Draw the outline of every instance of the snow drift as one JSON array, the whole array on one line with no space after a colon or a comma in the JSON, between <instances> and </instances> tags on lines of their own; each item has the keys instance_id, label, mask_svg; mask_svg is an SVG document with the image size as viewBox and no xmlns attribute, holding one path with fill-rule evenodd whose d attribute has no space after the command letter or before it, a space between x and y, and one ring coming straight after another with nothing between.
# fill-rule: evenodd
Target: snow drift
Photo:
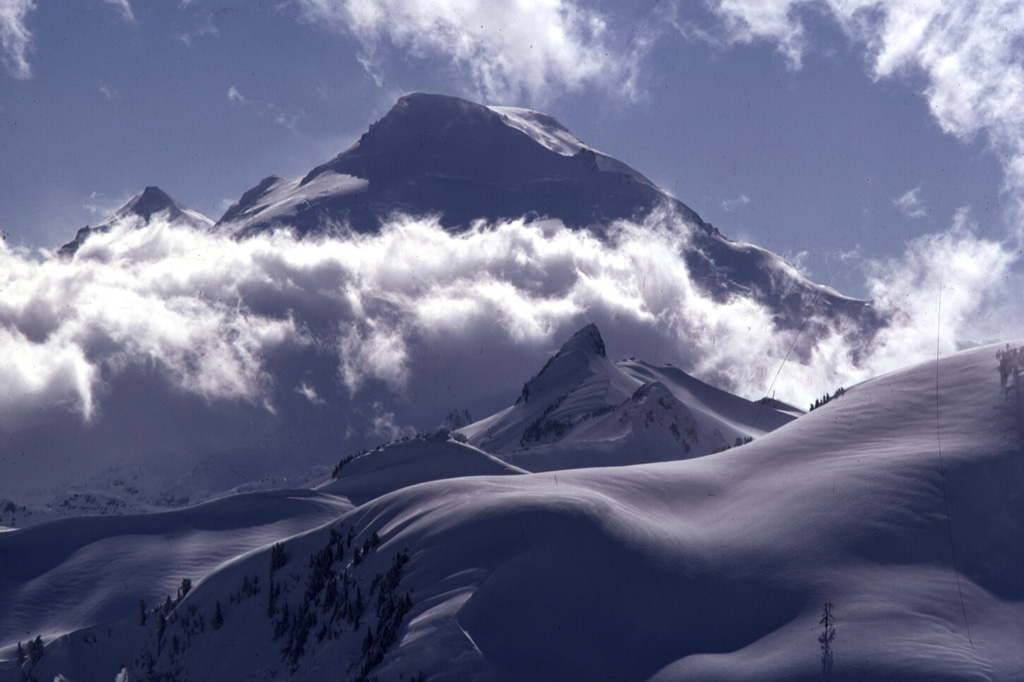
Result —
<instances>
[{"instance_id":1,"label":"snow drift","mask_svg":"<svg viewBox=\"0 0 1024 682\"><path fill-rule=\"evenodd\" d=\"M113 676L124 663L133 675L215 676L219 679L314 678L330 671L347 679L406 677L435 680L581 680L604 676L638 680L813 680L828 672L830 679L1021 680L1024 583L1021 579L1024 465L1020 405L1000 387L994 347L984 347L851 386L840 398L738 449L678 462L426 482L386 493L320 527L227 566L207 578L164 614L165 632L158 633L157 612L142 626L137 613L54 640L31 670L36 675ZM28 589L36 573L21 555L4 554L18 567L12 594ZM823 604L830 603L834 636L821 646ZM242 588L257 579L262 591L249 596ZM2 674L17 680L16 666L9 661Z\"/></svg>"}]
</instances>

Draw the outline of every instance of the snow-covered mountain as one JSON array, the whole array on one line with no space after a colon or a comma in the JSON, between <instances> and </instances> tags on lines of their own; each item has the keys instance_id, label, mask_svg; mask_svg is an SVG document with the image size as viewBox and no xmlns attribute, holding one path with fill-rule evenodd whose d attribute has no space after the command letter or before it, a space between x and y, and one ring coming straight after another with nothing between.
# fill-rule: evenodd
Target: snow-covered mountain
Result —
<instances>
[{"instance_id":1,"label":"snow-covered mountain","mask_svg":"<svg viewBox=\"0 0 1024 682\"><path fill-rule=\"evenodd\" d=\"M300 178L267 177L247 192L218 221L215 229L242 238L283 226L302 234L323 234L349 227L358 232L374 232L393 214L435 215L448 230L463 231L478 221L492 222L526 216L555 219L566 225L607 237L616 219L642 220L660 210L673 229L690 233L690 241L682 257L708 294L723 302L734 296L749 297L770 308L781 327L796 329L806 324L808 309L821 314L809 324L813 327L826 320L850 322L850 332L871 335L884 321L867 302L852 299L808 281L780 257L756 246L729 241L690 208L626 164L585 145L553 117L533 110L483 105L450 96L417 93L404 96L351 147Z\"/></svg>"},{"instance_id":2,"label":"snow-covered mountain","mask_svg":"<svg viewBox=\"0 0 1024 682\"><path fill-rule=\"evenodd\" d=\"M404 96L351 147L300 178L286 180L271 175L243 195L219 220L216 228L242 237L284 225L304 234L322 231L345 224L361 232L375 231L391 213L437 214L448 229L464 230L475 220L493 221L531 214L556 218L568 225L600 230L612 220L648 212L666 198L662 191L636 170L583 144L552 117L534 111L508 107L489 107L450 96L417 93ZM699 222L697 215L676 201L683 217Z\"/></svg>"},{"instance_id":3,"label":"snow-covered mountain","mask_svg":"<svg viewBox=\"0 0 1024 682\"><path fill-rule=\"evenodd\" d=\"M1018 568L1024 560L1024 456L1020 402L1001 387L993 346L918 365L850 388L842 396L741 447L698 458L632 466L462 477L404 486L402 466L435 455L453 463L458 443L441 437L402 444L382 459L380 496L352 509L340 498L331 519L314 514L303 532L256 533L234 561L219 558L250 525L266 524L276 515L292 518L310 503L329 510L328 492L247 496L229 502L148 517L70 519L0 535L6 624L0 632L0 679L110 679L124 669L129 679L265 679L560 680L623 679L659 682L691 680L1021 680L1024 667L1024 579ZM121 576L133 578L121 607L107 607ZM63 627L58 608L34 616L39 600L56 602L71 613ZM207 534L209 540L192 546L174 538L181 523L184 534ZM151 589L139 590L133 576L163 575ZM223 520L231 509L255 520L236 525ZM217 548L220 554L197 561L192 547ZM38 660L16 661L17 643ZM597 338L586 331L574 340L585 346ZM466 449L471 461L482 461L479 451ZM28 647L38 633L43 649ZM142 539L149 551L130 551ZM42 556L26 548L47 546Z\"/></svg>"},{"instance_id":4,"label":"snow-covered mountain","mask_svg":"<svg viewBox=\"0 0 1024 682\"><path fill-rule=\"evenodd\" d=\"M610 361L598 328L592 323L579 331L561 347L536 376L526 382L515 405L459 430L473 445L501 456L504 460L531 471L557 470L590 466L612 466L697 457L732 447L769 432L794 418L794 409L788 412L767 401L754 403L710 386L672 367L656 367L639 360Z\"/></svg>"},{"instance_id":5,"label":"snow-covered mountain","mask_svg":"<svg viewBox=\"0 0 1024 682\"><path fill-rule=\"evenodd\" d=\"M214 225L214 221L202 214L186 207L176 201L156 186L148 186L100 224L79 229L74 239L60 247L57 252L61 258L72 258L91 235L110 231L114 225L130 221L137 227L147 226L156 216L171 224L181 225L204 230L209 229Z\"/></svg>"}]
</instances>

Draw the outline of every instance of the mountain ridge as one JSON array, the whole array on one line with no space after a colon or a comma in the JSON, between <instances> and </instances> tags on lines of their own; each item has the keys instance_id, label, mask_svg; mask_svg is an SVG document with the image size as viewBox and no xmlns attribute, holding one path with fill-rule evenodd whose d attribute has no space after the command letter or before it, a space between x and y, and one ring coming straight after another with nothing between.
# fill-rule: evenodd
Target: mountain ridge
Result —
<instances>
[{"instance_id":1,"label":"mountain ridge","mask_svg":"<svg viewBox=\"0 0 1024 682\"><path fill-rule=\"evenodd\" d=\"M570 229L587 231L604 240L613 239L616 223L652 220L688 237L680 254L698 286L719 304L737 297L746 297L769 309L777 326L789 330L804 329L808 338L844 327L844 333L865 342L889 322L869 301L857 300L809 280L781 257L757 246L730 241L683 202L668 194L635 169L582 143L554 117L533 110L502 106L487 106L448 95L413 93L403 96L350 147L301 176L288 179L270 174L240 196L215 223L167 197L171 219L241 239L284 227L299 236L337 234L340 229L373 234L397 214L435 217L445 229L458 235L483 222L491 225L504 220L555 219ZM109 221L94 228L85 228L58 252L65 258L73 255L91 232L109 230ZM127 212L147 224L154 211L133 211L145 191L109 219ZM798 355L806 350L800 343L793 349Z\"/></svg>"},{"instance_id":2,"label":"mountain ridge","mask_svg":"<svg viewBox=\"0 0 1024 682\"><path fill-rule=\"evenodd\" d=\"M57 251L57 255L62 258L72 258L92 234L108 232L116 224L123 221L134 219L138 221L140 226L148 225L155 215L165 214L168 221L175 224L183 224L198 229L211 229L215 222L204 215L185 206L175 200L157 186L147 186L143 191L133 197L120 208L99 224L93 227L87 226L78 230L73 240L61 246Z\"/></svg>"},{"instance_id":3,"label":"mountain ridge","mask_svg":"<svg viewBox=\"0 0 1024 682\"><path fill-rule=\"evenodd\" d=\"M699 457L742 445L793 420L794 414L764 402L756 404L710 386L673 367L657 367L635 360L611 361L607 356L605 344L596 324L590 323L572 335L532 378L527 381L514 405L457 430L471 445L492 453L509 463L532 472L598 466L616 466Z\"/></svg>"}]
</instances>

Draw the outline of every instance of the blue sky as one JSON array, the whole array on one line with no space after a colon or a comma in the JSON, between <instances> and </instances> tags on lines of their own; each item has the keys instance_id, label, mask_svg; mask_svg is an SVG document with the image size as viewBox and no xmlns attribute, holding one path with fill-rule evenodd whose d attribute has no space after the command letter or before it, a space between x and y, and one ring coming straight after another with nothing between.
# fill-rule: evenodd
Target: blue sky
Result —
<instances>
[{"instance_id":1,"label":"blue sky","mask_svg":"<svg viewBox=\"0 0 1024 682\"><path fill-rule=\"evenodd\" d=\"M345 148L406 91L444 92L491 103L534 107L555 115L584 142L632 165L681 199L730 237L750 241L794 260L813 278L853 295L867 295L862 269L905 253L909 240L967 224L978 238L1016 242L1024 146L1023 11L1016 2L709 0L705 2L620 2L447 0L422 4L395 0L300 0L275 2L98 0L64 3L40 0L0 0L0 160L0 226L10 243L55 249L86 224L95 224L146 185L158 185L184 204L217 219L230 202L266 175L299 175Z\"/></svg>"}]
</instances>

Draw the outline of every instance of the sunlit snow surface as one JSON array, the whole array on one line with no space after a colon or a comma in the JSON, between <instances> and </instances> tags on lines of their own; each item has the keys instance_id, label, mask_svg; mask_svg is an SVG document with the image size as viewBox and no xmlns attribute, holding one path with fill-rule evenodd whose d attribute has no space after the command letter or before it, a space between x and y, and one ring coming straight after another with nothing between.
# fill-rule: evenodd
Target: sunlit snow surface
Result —
<instances>
[{"instance_id":1,"label":"sunlit snow surface","mask_svg":"<svg viewBox=\"0 0 1024 682\"><path fill-rule=\"evenodd\" d=\"M503 116L507 124L524 133L543 146L563 156L572 156L585 147L575 136L551 116L533 110L515 107L491 106L490 109Z\"/></svg>"},{"instance_id":2,"label":"sunlit snow surface","mask_svg":"<svg viewBox=\"0 0 1024 682\"><path fill-rule=\"evenodd\" d=\"M819 619L824 602L834 604L833 679L1019 680L1024 669L1024 581L1021 572L1024 513L1021 412L999 384L994 347L985 347L874 379L747 445L697 459L638 466L450 479L397 489L285 544L288 563L279 573L298 577L284 598L298 608L309 556L326 542L330 530L354 529L357 543L376 531L383 542L363 567L347 569L365 580L386 568L392 554L408 547L410 560L402 581L415 601L397 640L374 673L384 680L423 672L432 680L585 680L610 676L630 680L809 680L822 678ZM65 588L84 605L104 600L116 578L154 570L173 575L197 569L190 554L170 547L124 557L103 550L130 542L163 516L66 520L0 536L6 604L14 618L27 619L35 591L55 590L64 571L89 556L108 555L107 563L91 565ZM209 620L220 602L225 626L198 636L172 661L165 649L156 669L225 680L262 679L285 674L263 598L228 602L245 575L266 581L269 556L264 552L224 566L194 589L178 610L193 606ZM63 637L49 646L37 670L41 680L62 672L71 679L112 678L122 662L132 661L154 644L152 630L140 626L134 608L123 619ZM358 660L361 632L309 644L292 678L309 680ZM402 460L419 469L431 446L420 440L420 458L374 453L397 466L380 468L381 479L402 480ZM254 515L272 518L283 497L250 498ZM203 507L171 517L216 524L223 541L233 536L227 524L209 521ZM31 533L47 533L46 552L11 551ZM9 645L30 635L8 625L2 640ZM75 524L86 525L104 540L84 538ZM439 438L435 447L453 454L457 444ZM5 664L5 679L19 679L11 664Z\"/></svg>"}]
</instances>

